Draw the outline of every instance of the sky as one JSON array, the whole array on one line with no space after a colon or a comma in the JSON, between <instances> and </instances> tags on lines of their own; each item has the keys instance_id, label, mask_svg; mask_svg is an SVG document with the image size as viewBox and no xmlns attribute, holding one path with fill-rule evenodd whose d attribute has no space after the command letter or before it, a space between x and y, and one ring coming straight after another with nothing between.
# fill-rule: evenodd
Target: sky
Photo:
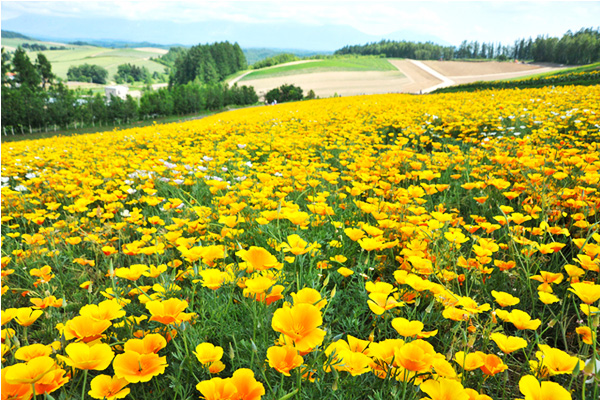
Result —
<instances>
[{"instance_id":1,"label":"sky","mask_svg":"<svg viewBox=\"0 0 600 400\"><path fill-rule=\"evenodd\" d=\"M105 18L117 18L132 21L167 21L181 24L214 21L226 21L235 23L264 25L286 22L311 26L346 25L354 28L365 34L380 36L400 30L428 33L456 46L463 40L511 44L517 39L547 35L560 37L568 30L576 31L585 27L597 28L600 24L600 1L553 1L547 2L501 1L360 1L196 1L192 2L162 1L144 1L54 2L4 1L0 2L2 26L9 25L20 17L27 16L28 24L35 25L35 18L48 17L67 17L73 20L94 17L100 21ZM119 36L119 32L112 32L114 39L128 39ZM32 27L22 26L23 33ZM85 32L81 32L80 37L85 37Z\"/></svg>"}]
</instances>

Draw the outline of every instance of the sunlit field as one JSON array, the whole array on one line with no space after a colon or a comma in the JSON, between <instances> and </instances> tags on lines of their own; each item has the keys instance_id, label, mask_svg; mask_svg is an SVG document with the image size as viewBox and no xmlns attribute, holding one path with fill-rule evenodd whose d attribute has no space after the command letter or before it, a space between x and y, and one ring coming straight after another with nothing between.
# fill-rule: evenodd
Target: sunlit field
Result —
<instances>
[{"instance_id":1,"label":"sunlit field","mask_svg":"<svg viewBox=\"0 0 600 400\"><path fill-rule=\"evenodd\" d=\"M431 95L381 95L335 98L238 110L190 122L95 134L2 144L2 399L261 399L594 399L600 398L600 357L597 337L600 291L600 85Z\"/></svg>"}]
</instances>

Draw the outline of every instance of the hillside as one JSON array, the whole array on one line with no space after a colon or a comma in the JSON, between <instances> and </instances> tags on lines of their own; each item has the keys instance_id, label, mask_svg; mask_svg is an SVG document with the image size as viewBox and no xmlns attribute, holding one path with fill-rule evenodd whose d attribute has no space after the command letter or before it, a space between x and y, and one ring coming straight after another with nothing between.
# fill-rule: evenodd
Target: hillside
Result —
<instances>
[{"instance_id":1,"label":"hillside","mask_svg":"<svg viewBox=\"0 0 600 400\"><path fill-rule=\"evenodd\" d=\"M35 44L47 47L49 49L41 51L51 63L53 73L60 78L66 80L69 67L86 64L96 64L108 70L110 80L116 73L119 65L128 63L140 67L146 67L152 75L155 71L162 75L165 71L165 66L153 60L166 52L165 49L147 46L132 48L110 48L91 45L81 45L43 41L20 37L6 37L2 36L2 46L8 51L14 51L18 46L31 45ZM39 51L33 51L24 47L31 59L35 59L35 55ZM60 49L49 50L51 47Z\"/></svg>"}]
</instances>

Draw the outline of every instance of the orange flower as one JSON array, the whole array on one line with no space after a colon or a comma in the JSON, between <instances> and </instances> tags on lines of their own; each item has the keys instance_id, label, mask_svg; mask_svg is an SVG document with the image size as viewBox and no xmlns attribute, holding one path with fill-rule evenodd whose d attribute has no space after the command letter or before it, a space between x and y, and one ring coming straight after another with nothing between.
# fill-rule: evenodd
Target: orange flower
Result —
<instances>
[{"instance_id":1,"label":"orange flower","mask_svg":"<svg viewBox=\"0 0 600 400\"><path fill-rule=\"evenodd\" d=\"M130 393L130 389L125 387L130 383L126 380L121 378L113 377L106 375L98 375L90 383L90 390L88 393L92 398L110 400L124 398Z\"/></svg>"},{"instance_id":2,"label":"orange flower","mask_svg":"<svg viewBox=\"0 0 600 400\"><path fill-rule=\"evenodd\" d=\"M290 307L286 307L276 310L272 319L272 328L276 331L281 333L289 339L300 352L308 352L322 343L326 332L318 327L322 324L322 317L318 308L312 304L301 303Z\"/></svg>"},{"instance_id":3,"label":"orange flower","mask_svg":"<svg viewBox=\"0 0 600 400\"><path fill-rule=\"evenodd\" d=\"M591 331L593 330L586 326L576 327L576 333L580 335L583 342L590 345L593 345L595 337L596 337L596 333Z\"/></svg>"},{"instance_id":4,"label":"orange flower","mask_svg":"<svg viewBox=\"0 0 600 400\"><path fill-rule=\"evenodd\" d=\"M252 246L247 250L241 250L235 253L239 257L246 262L246 270L249 274L255 271L260 271L268 269L273 267L278 268L281 266L276 257L272 255L269 251L261 247Z\"/></svg>"},{"instance_id":5,"label":"orange flower","mask_svg":"<svg viewBox=\"0 0 600 400\"><path fill-rule=\"evenodd\" d=\"M102 337L103 332L111 326L111 322L107 320L96 320L87 316L77 316L67 322L64 327L64 334L66 339L69 340L77 338L86 344Z\"/></svg>"},{"instance_id":6,"label":"orange flower","mask_svg":"<svg viewBox=\"0 0 600 400\"><path fill-rule=\"evenodd\" d=\"M19 383L9 383L5 378L7 373L11 367L6 367L1 369L1 392L2 400L6 400L10 399L12 400L31 399L32 395L32 388L31 384Z\"/></svg>"},{"instance_id":7,"label":"orange flower","mask_svg":"<svg viewBox=\"0 0 600 400\"><path fill-rule=\"evenodd\" d=\"M83 370L89 370L91 369L101 371L107 368L110 364L114 357L114 353L108 344L100 343L90 346L84 343L72 343L66 346L65 351L69 357L59 356L66 364L72 367Z\"/></svg>"},{"instance_id":8,"label":"orange flower","mask_svg":"<svg viewBox=\"0 0 600 400\"><path fill-rule=\"evenodd\" d=\"M52 370L47 374L43 376L40 380L35 383L35 390L36 394L51 393L64 385L69 381L70 377L66 375L66 370L59 368L57 368Z\"/></svg>"},{"instance_id":9,"label":"orange flower","mask_svg":"<svg viewBox=\"0 0 600 400\"><path fill-rule=\"evenodd\" d=\"M298 354L298 350L291 346L285 345L287 346L272 346L267 351L267 359L269 366L275 369L279 372L287 376L290 376L289 371L299 366L304 362L303 357Z\"/></svg>"},{"instance_id":10,"label":"orange flower","mask_svg":"<svg viewBox=\"0 0 600 400\"><path fill-rule=\"evenodd\" d=\"M122 378L126 380L130 383L147 382L157 375L164 373L165 369L168 365L166 362L166 357L159 357L156 353L142 354L132 351L125 351L124 353L116 356L113 362L113 367L115 374L118 378Z\"/></svg>"},{"instance_id":11,"label":"orange flower","mask_svg":"<svg viewBox=\"0 0 600 400\"><path fill-rule=\"evenodd\" d=\"M263 384L254 378L254 372L251 370L246 368L242 368L235 371L232 376L231 380L237 390L237 398L240 400L260 400L265 393L265 389Z\"/></svg>"},{"instance_id":12,"label":"orange flower","mask_svg":"<svg viewBox=\"0 0 600 400\"><path fill-rule=\"evenodd\" d=\"M149 321L157 321L166 325L171 324L179 324L184 321L189 321L196 313L184 313L183 311L188 305L187 301L175 298L171 298L163 301L157 300L147 302L145 305L152 316Z\"/></svg>"},{"instance_id":13,"label":"orange flower","mask_svg":"<svg viewBox=\"0 0 600 400\"><path fill-rule=\"evenodd\" d=\"M407 343L398 349L395 350L395 356L399 364L407 370L417 372L423 372L429 370L436 353L432 345L418 338L417 340Z\"/></svg>"},{"instance_id":14,"label":"orange flower","mask_svg":"<svg viewBox=\"0 0 600 400\"><path fill-rule=\"evenodd\" d=\"M138 353L143 354L157 353L167 345L167 341L161 334L152 333L145 336L141 339L130 339L125 343L124 348L125 351L134 351Z\"/></svg>"},{"instance_id":15,"label":"orange flower","mask_svg":"<svg viewBox=\"0 0 600 400\"><path fill-rule=\"evenodd\" d=\"M505 371L509 367L503 363L502 359L497 356L493 354L488 354L482 356L484 363L480 368L486 375L492 376L498 373Z\"/></svg>"},{"instance_id":16,"label":"orange flower","mask_svg":"<svg viewBox=\"0 0 600 400\"><path fill-rule=\"evenodd\" d=\"M202 398L206 400L232 400L236 399L237 389L236 387L230 378L226 379L216 377L211 379L200 382L196 385L196 389L202 394Z\"/></svg>"},{"instance_id":17,"label":"orange flower","mask_svg":"<svg viewBox=\"0 0 600 400\"><path fill-rule=\"evenodd\" d=\"M57 307L55 308L61 307L63 303L63 299L58 299L57 300L55 296L48 296L43 299L39 298L32 298L30 299L31 303L33 303L35 309L44 309L48 307Z\"/></svg>"}]
</instances>

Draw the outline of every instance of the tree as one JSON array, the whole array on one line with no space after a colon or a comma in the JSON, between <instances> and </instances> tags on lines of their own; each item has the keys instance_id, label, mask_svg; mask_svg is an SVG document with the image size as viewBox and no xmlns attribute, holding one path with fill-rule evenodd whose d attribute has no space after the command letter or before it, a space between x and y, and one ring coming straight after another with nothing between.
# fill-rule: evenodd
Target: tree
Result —
<instances>
[{"instance_id":1,"label":"tree","mask_svg":"<svg viewBox=\"0 0 600 400\"><path fill-rule=\"evenodd\" d=\"M298 101L303 99L303 90L299 87L289 84L285 84L277 88L272 89L266 94L265 98L268 103L273 103L275 100L279 103L291 101Z\"/></svg>"},{"instance_id":2,"label":"tree","mask_svg":"<svg viewBox=\"0 0 600 400\"><path fill-rule=\"evenodd\" d=\"M51 64L43 53L38 53L37 58L36 64L36 68L42 80L42 88L45 89L47 84L49 85L53 83L55 76L52 72L52 68Z\"/></svg>"},{"instance_id":3,"label":"tree","mask_svg":"<svg viewBox=\"0 0 600 400\"><path fill-rule=\"evenodd\" d=\"M87 63L79 66L71 66L67 73L67 78L72 81L91 82L101 84L105 84L108 76L108 71L102 67L98 65L91 65Z\"/></svg>"},{"instance_id":4,"label":"tree","mask_svg":"<svg viewBox=\"0 0 600 400\"><path fill-rule=\"evenodd\" d=\"M40 76L33 64L31 62L25 51L19 46L15 51L12 62L13 66L13 70L16 74L15 78L15 82L21 85L31 88L35 88L39 87L41 80Z\"/></svg>"}]
</instances>

